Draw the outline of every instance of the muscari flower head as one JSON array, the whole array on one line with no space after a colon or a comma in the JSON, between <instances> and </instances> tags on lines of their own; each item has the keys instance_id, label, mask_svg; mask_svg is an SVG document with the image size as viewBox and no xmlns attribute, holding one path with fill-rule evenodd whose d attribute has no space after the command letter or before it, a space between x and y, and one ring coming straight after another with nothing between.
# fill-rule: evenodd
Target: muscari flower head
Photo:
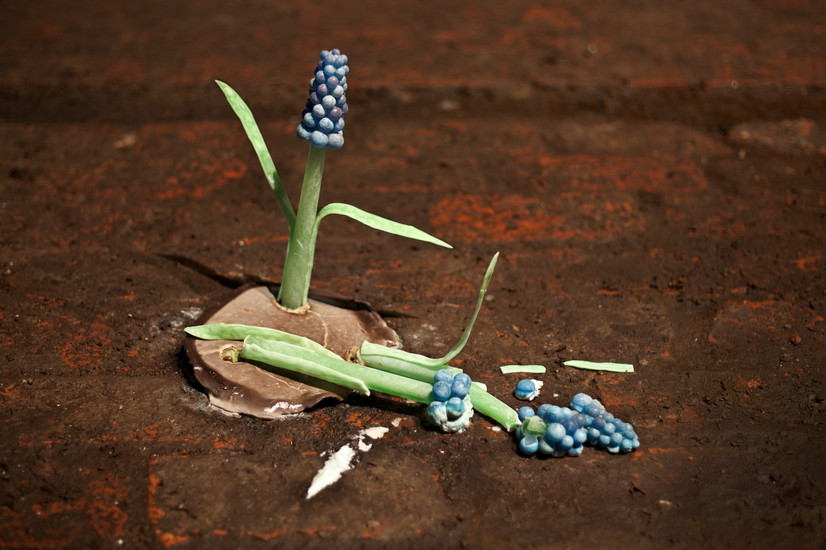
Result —
<instances>
[{"instance_id":1,"label":"muscari flower head","mask_svg":"<svg viewBox=\"0 0 826 550\"><path fill-rule=\"evenodd\" d=\"M311 142L313 146L320 148L339 149L343 144L344 116L348 110L345 93L347 89L347 81L346 76L349 71L347 56L342 54L337 48L329 51L325 50L320 53L320 60L315 70L315 74L310 83L310 95L302 115L302 120L296 132L300 139Z\"/></svg>"}]
</instances>

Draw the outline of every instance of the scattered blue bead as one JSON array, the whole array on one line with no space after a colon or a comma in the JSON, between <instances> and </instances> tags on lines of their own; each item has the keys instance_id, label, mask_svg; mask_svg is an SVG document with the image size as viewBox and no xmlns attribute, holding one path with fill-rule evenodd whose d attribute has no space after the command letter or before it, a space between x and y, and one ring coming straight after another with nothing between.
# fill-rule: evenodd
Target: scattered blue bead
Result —
<instances>
[{"instance_id":1,"label":"scattered blue bead","mask_svg":"<svg viewBox=\"0 0 826 550\"><path fill-rule=\"evenodd\" d=\"M515 391L515 395L518 399L522 400L526 400L531 399L536 396L536 387L533 381L529 379L522 379L517 385Z\"/></svg>"}]
</instances>

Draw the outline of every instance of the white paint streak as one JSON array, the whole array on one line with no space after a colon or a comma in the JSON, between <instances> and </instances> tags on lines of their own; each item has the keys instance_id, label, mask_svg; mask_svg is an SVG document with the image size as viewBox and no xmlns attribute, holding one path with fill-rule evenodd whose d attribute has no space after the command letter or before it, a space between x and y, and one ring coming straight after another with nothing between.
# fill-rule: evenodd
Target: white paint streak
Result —
<instances>
[{"instance_id":1,"label":"white paint streak","mask_svg":"<svg viewBox=\"0 0 826 550\"><path fill-rule=\"evenodd\" d=\"M323 489L331 485L340 479L343 473L351 468L351 462L355 455L355 450L346 444L326 460L324 465L316 474L307 493L306 499L310 499Z\"/></svg>"},{"instance_id":2,"label":"white paint streak","mask_svg":"<svg viewBox=\"0 0 826 550\"><path fill-rule=\"evenodd\" d=\"M315 476L307 493L306 499L310 499L322 490L338 481L346 471L352 468L352 463L357 451L349 445L344 445L327 459L322 467ZM366 437L372 440L380 439L388 432L390 428L378 426L370 428L365 428L354 437L359 451L366 452L372 448L372 444L364 442Z\"/></svg>"}]
</instances>

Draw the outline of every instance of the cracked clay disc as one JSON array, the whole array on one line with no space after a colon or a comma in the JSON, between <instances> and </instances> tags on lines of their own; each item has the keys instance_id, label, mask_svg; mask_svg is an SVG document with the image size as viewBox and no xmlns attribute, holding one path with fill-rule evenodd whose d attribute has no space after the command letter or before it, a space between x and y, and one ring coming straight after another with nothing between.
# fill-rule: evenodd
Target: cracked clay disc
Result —
<instances>
[{"instance_id":1,"label":"cracked clay disc","mask_svg":"<svg viewBox=\"0 0 826 550\"><path fill-rule=\"evenodd\" d=\"M310 338L343 357L366 340L390 347L400 347L399 337L368 304L330 295L311 293L309 301L309 311L303 314L289 313L276 304L277 287L257 285L243 285L216 307L205 312L194 324L223 323L235 323L273 328ZM349 394L350 390L324 381L285 371L284 377L262 369L249 362L229 363L220 358L221 349L234 343L226 340L201 340L187 335L185 345L195 379L203 386L212 404L224 410L268 419L299 412L326 398L342 400Z\"/></svg>"}]
</instances>

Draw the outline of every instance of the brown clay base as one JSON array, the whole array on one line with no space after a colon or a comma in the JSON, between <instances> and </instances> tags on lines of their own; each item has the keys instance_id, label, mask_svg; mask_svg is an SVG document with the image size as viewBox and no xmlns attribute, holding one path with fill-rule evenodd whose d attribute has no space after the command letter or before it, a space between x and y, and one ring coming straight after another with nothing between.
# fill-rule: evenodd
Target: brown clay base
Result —
<instances>
[{"instance_id":1,"label":"brown clay base","mask_svg":"<svg viewBox=\"0 0 826 550\"><path fill-rule=\"evenodd\" d=\"M344 358L365 340L391 347L400 347L399 337L369 305L335 296L313 292L310 296L309 310L302 314L291 313L278 306L275 298L277 287L245 285L234 292L215 308L204 313L194 324L221 323L236 323L273 328L310 338ZM187 335L185 342L186 352L192 364L194 377L204 388L212 404L228 412L245 414L267 419L300 412L326 398L342 400L349 394L350 390L316 379L305 378L285 371L283 376L264 370L248 362L230 363L221 359L220 350L233 343L225 340L215 341L200 340Z\"/></svg>"}]
</instances>

